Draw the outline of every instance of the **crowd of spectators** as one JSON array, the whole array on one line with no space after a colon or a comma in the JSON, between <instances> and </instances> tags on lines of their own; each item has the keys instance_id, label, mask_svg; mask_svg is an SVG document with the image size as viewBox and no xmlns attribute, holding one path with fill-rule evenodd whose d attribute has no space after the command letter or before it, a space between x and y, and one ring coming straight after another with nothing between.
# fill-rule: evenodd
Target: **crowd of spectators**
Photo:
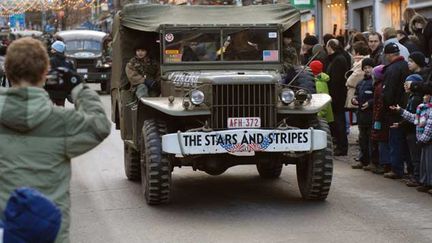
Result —
<instances>
[{"instance_id":1,"label":"crowd of spectators","mask_svg":"<svg viewBox=\"0 0 432 243\"><path fill-rule=\"evenodd\" d=\"M300 58L302 65L309 66L315 78L316 92L327 93L332 97L331 107L327 107L318 114L329 122L334 143L334 156L346 156L348 151L348 135L351 125L357 124L359 129L358 141L360 149L352 165L352 169L361 169L378 174L383 174L385 178L401 179L410 187L416 187L418 191L432 193L432 74L432 21L410 9L406 9L404 14L405 26L399 30L389 27L379 31L360 32L350 31L349 36L336 36L326 33L321 39L309 34L304 38Z\"/></svg>"}]
</instances>

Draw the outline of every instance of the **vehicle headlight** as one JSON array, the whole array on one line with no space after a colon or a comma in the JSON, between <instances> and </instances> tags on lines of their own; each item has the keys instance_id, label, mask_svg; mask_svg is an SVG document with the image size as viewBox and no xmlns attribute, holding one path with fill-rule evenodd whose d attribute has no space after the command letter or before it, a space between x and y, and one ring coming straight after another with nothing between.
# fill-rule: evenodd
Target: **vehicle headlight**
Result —
<instances>
[{"instance_id":1,"label":"vehicle headlight","mask_svg":"<svg viewBox=\"0 0 432 243\"><path fill-rule=\"evenodd\" d=\"M280 94L280 98L283 103L288 105L288 104L292 103L295 99L295 94L293 90L289 89L286 89L282 90Z\"/></svg>"},{"instance_id":2,"label":"vehicle headlight","mask_svg":"<svg viewBox=\"0 0 432 243\"><path fill-rule=\"evenodd\" d=\"M301 90L296 91L295 95L295 99L298 103L302 104L309 98L309 94L306 90L300 89Z\"/></svg>"},{"instance_id":3,"label":"vehicle headlight","mask_svg":"<svg viewBox=\"0 0 432 243\"><path fill-rule=\"evenodd\" d=\"M205 98L205 96L203 92L199 90L195 90L191 91L190 95L190 99L191 103L195 105L199 105L203 103Z\"/></svg>"}]
</instances>

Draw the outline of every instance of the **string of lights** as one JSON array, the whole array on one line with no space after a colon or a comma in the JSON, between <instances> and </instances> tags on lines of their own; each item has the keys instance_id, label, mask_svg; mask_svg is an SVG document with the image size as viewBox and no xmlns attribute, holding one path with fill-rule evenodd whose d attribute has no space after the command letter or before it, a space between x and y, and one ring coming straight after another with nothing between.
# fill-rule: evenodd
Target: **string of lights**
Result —
<instances>
[{"instance_id":1,"label":"string of lights","mask_svg":"<svg viewBox=\"0 0 432 243\"><path fill-rule=\"evenodd\" d=\"M76 10L80 10L89 8L93 6L96 0L4 0L0 2L0 16L11 16L9 15L24 13L30 11L41 11L52 10L56 11L65 10L66 8Z\"/></svg>"}]
</instances>

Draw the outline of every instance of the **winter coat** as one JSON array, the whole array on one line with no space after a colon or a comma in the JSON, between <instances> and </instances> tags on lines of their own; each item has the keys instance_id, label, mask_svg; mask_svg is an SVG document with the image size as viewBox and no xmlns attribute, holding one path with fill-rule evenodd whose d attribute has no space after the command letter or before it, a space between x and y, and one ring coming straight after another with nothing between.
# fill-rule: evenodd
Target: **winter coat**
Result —
<instances>
[{"instance_id":1,"label":"winter coat","mask_svg":"<svg viewBox=\"0 0 432 243\"><path fill-rule=\"evenodd\" d=\"M383 51L383 47L381 44L375 51L371 52L370 57L371 58L373 59L376 66L381 65L383 62L383 57L382 53Z\"/></svg>"},{"instance_id":2,"label":"winter coat","mask_svg":"<svg viewBox=\"0 0 432 243\"><path fill-rule=\"evenodd\" d=\"M416 51L420 51L420 52L424 51L411 40L407 37L403 37L405 38L399 40L400 43L408 49L409 53L415 52Z\"/></svg>"},{"instance_id":3,"label":"winter coat","mask_svg":"<svg viewBox=\"0 0 432 243\"><path fill-rule=\"evenodd\" d=\"M364 75L364 79L359 82L356 88L355 93L355 97L359 104L358 106L357 115L358 125L361 126L371 126L372 124L372 117L374 96L373 93L374 88L373 87L373 82L371 77L370 76L366 77ZM363 110L362 108L361 110L362 105L366 103L367 102L368 104L368 108Z\"/></svg>"},{"instance_id":4,"label":"winter coat","mask_svg":"<svg viewBox=\"0 0 432 243\"><path fill-rule=\"evenodd\" d=\"M347 92L345 84L346 83L345 74L349 69L349 65L346 60L345 56L340 52L338 51L328 56L328 65L326 71L326 73L330 76L330 80L328 84L329 88L329 93L332 98L332 108L334 112L343 112L344 110Z\"/></svg>"},{"instance_id":5,"label":"winter coat","mask_svg":"<svg viewBox=\"0 0 432 243\"><path fill-rule=\"evenodd\" d=\"M408 60L410 53L406 47L400 43L396 37L394 38L389 39L384 42L384 48L387 44L391 43L395 43L399 48L400 52L400 56L401 56L406 60L404 61L408 61Z\"/></svg>"},{"instance_id":6,"label":"winter coat","mask_svg":"<svg viewBox=\"0 0 432 243\"><path fill-rule=\"evenodd\" d=\"M328 75L324 73L320 73L315 77L315 81L316 89L318 94L329 94L329 90L327 84L330 79ZM328 103L318 114L318 116L324 118L329 123L333 122L334 120L333 112L332 110L331 103Z\"/></svg>"},{"instance_id":7,"label":"winter coat","mask_svg":"<svg viewBox=\"0 0 432 243\"><path fill-rule=\"evenodd\" d=\"M159 70L158 66L155 62L148 58L142 59L138 59L137 57L133 57L127 64L125 68L125 71L130 84L133 87L144 83L146 79L158 81L156 80L159 80Z\"/></svg>"},{"instance_id":8,"label":"winter coat","mask_svg":"<svg viewBox=\"0 0 432 243\"><path fill-rule=\"evenodd\" d=\"M302 88L305 89L311 93L316 93L314 78L313 74L309 68L306 68L302 73L302 68L301 66L297 66L287 65L284 64L284 68L285 76L282 81L284 84L288 84L299 72L301 72L294 81L291 85L297 86Z\"/></svg>"},{"instance_id":9,"label":"winter coat","mask_svg":"<svg viewBox=\"0 0 432 243\"><path fill-rule=\"evenodd\" d=\"M59 53L55 53L51 58L50 56L50 66L51 70L55 70L57 68L62 67L66 68L70 70L75 70L74 64L72 62L68 61L64 55L64 54ZM65 99L68 95L67 91L57 90L51 90L47 89L48 92L51 99Z\"/></svg>"},{"instance_id":10,"label":"winter coat","mask_svg":"<svg viewBox=\"0 0 432 243\"><path fill-rule=\"evenodd\" d=\"M416 113L416 109L418 105L420 105L423 101L423 93L417 92L411 92L409 95L406 108L407 111L414 114ZM403 128L406 133L415 133L415 125L405 120L404 120L400 122L399 126Z\"/></svg>"},{"instance_id":11,"label":"winter coat","mask_svg":"<svg viewBox=\"0 0 432 243\"><path fill-rule=\"evenodd\" d=\"M392 62L384 67L384 76L383 97L386 115L389 117L391 123L398 122L400 121L400 116L396 114L387 107L397 104L404 108L406 101L404 100L405 94L403 86L406 78L409 74L409 71L407 62L401 56L397 58Z\"/></svg>"},{"instance_id":12,"label":"winter coat","mask_svg":"<svg viewBox=\"0 0 432 243\"><path fill-rule=\"evenodd\" d=\"M358 108L350 102L354 96L358 83L363 80L365 74L363 70L362 69L362 60L369 56L354 56L353 59L354 59L354 63L352 68L351 69L352 73L348 78L345 84L347 88L347 96L345 104L345 108L350 109L354 109Z\"/></svg>"},{"instance_id":13,"label":"winter coat","mask_svg":"<svg viewBox=\"0 0 432 243\"><path fill-rule=\"evenodd\" d=\"M75 109L66 109L62 107L53 106L47 93L44 89L35 87L19 88L0 88L0 212L4 211L9 195L18 187L27 186L37 189L53 201L62 210L62 223L57 242L69 242L70 211L70 199L71 159L80 155L90 150L99 144L109 135L111 128L111 123L107 118L103 105L97 93L80 83L72 92L72 98L75 102Z\"/></svg>"},{"instance_id":14,"label":"winter coat","mask_svg":"<svg viewBox=\"0 0 432 243\"><path fill-rule=\"evenodd\" d=\"M411 33L415 35L418 39L420 44L420 48L427 58L430 58L432 50L432 20L428 19L427 19L423 16L419 14L417 14L413 16L413 17L410 21L409 26ZM414 22L422 22L424 25L424 29L417 29L414 24Z\"/></svg>"},{"instance_id":15,"label":"winter coat","mask_svg":"<svg viewBox=\"0 0 432 243\"><path fill-rule=\"evenodd\" d=\"M373 128L371 132L371 138L375 141L386 142L388 141L389 131L389 123L387 118L384 113L384 105L382 93L383 91L383 81L381 80L376 79L374 83L373 84L373 112L372 123L377 123L381 124L381 128L377 129Z\"/></svg>"}]
</instances>

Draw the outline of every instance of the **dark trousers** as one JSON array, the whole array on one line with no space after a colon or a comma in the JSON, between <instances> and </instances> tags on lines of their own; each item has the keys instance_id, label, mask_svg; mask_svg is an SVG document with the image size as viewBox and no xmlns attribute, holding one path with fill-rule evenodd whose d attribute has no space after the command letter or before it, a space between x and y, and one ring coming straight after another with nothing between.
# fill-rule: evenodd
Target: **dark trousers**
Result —
<instances>
[{"instance_id":1,"label":"dark trousers","mask_svg":"<svg viewBox=\"0 0 432 243\"><path fill-rule=\"evenodd\" d=\"M359 130L359 137L360 155L359 159L361 163L365 166L367 166L371 161L371 154L372 150L371 141L371 126L364 126L360 125L358 126Z\"/></svg>"},{"instance_id":2,"label":"dark trousers","mask_svg":"<svg viewBox=\"0 0 432 243\"><path fill-rule=\"evenodd\" d=\"M416 136L415 132L413 133L408 133L406 134L406 138L408 145L410 155L410 159L412 167L412 179L418 182L419 182L420 176L420 165L421 151L421 147L417 142Z\"/></svg>"},{"instance_id":3,"label":"dark trousers","mask_svg":"<svg viewBox=\"0 0 432 243\"><path fill-rule=\"evenodd\" d=\"M406 143L404 133L402 129L403 128L390 128L389 132L389 136L390 162L392 167L392 171L399 176L403 176L404 172L404 153L408 152L404 150L404 146Z\"/></svg>"},{"instance_id":4,"label":"dark trousers","mask_svg":"<svg viewBox=\"0 0 432 243\"><path fill-rule=\"evenodd\" d=\"M336 147L335 149L340 151L344 153L346 153L348 149L348 142L346 130L346 124L345 113L344 111L340 111L338 112L334 112L334 121L331 125L332 135L335 139Z\"/></svg>"}]
</instances>

